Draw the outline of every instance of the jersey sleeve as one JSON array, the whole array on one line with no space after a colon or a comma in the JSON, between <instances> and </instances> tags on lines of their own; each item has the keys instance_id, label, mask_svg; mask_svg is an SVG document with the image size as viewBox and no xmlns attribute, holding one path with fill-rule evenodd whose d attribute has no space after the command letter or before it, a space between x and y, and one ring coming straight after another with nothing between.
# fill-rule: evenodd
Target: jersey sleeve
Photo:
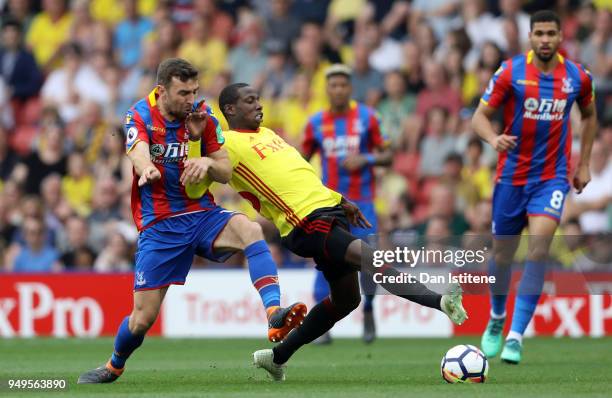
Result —
<instances>
[{"instance_id":1,"label":"jersey sleeve","mask_svg":"<svg viewBox=\"0 0 612 398\"><path fill-rule=\"evenodd\" d=\"M221 148L225 141L222 130L221 126L218 120L215 116L211 108L206 104L206 111L208 114L207 122L204 130L202 142L203 148L204 149L203 153L209 154L215 152Z\"/></svg>"},{"instance_id":2,"label":"jersey sleeve","mask_svg":"<svg viewBox=\"0 0 612 398\"><path fill-rule=\"evenodd\" d=\"M150 140L144 123L141 117L135 109L131 108L126 114L124 124L125 141L126 149L126 154L130 153L137 143L141 141L149 144Z\"/></svg>"},{"instance_id":3,"label":"jersey sleeve","mask_svg":"<svg viewBox=\"0 0 612 398\"><path fill-rule=\"evenodd\" d=\"M311 120L309 120L305 128L304 132L304 136L301 147L302 147L302 153L305 155L311 155L318 151L318 144L315 138L314 133L314 128L313 124Z\"/></svg>"},{"instance_id":4,"label":"jersey sleeve","mask_svg":"<svg viewBox=\"0 0 612 398\"><path fill-rule=\"evenodd\" d=\"M508 96L512 88L511 81L511 61L505 61L491 78L486 90L481 99L482 103L493 108L498 108Z\"/></svg>"},{"instance_id":5,"label":"jersey sleeve","mask_svg":"<svg viewBox=\"0 0 612 398\"><path fill-rule=\"evenodd\" d=\"M595 90L593 80L591 73L580 64L579 66L580 80L580 91L577 100L579 107L583 108L589 105L594 101L595 95Z\"/></svg>"},{"instance_id":6,"label":"jersey sleeve","mask_svg":"<svg viewBox=\"0 0 612 398\"><path fill-rule=\"evenodd\" d=\"M375 148L385 148L389 146L390 142L388 137L381 127L381 121L379 116L376 112L372 110L370 115L368 140L370 145Z\"/></svg>"}]
</instances>

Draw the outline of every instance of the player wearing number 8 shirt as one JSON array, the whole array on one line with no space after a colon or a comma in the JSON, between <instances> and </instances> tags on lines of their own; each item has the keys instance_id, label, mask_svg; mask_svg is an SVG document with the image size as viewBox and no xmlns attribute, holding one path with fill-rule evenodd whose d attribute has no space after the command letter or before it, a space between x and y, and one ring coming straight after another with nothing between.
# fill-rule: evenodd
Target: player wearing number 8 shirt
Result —
<instances>
[{"instance_id":1,"label":"player wearing number 8 shirt","mask_svg":"<svg viewBox=\"0 0 612 398\"><path fill-rule=\"evenodd\" d=\"M480 344L487 357L494 357L502 347L502 332L506 316L506 300L511 273L510 267L522 229L528 224L528 256L518 289L511 326L501 357L502 361L517 364L521 361L523 333L532 317L541 293L545 274L545 262L552 237L560 220L566 195L570 189L571 129L569 119L572 106L576 102L581 112L581 152L573 182L574 187L579 194L590 179L589 160L596 127L592 78L584 67L565 58L557 52L562 39L559 17L551 11L539 11L531 17L529 38L532 49L527 53L505 61L492 78L472 121L477 134L492 145L499 153L493 202L492 229L494 236L494 254L489 264L489 272L496 276L496 284L491 286L491 317ZM504 132L496 136L490 121L495 110L504 105Z\"/></svg>"}]
</instances>

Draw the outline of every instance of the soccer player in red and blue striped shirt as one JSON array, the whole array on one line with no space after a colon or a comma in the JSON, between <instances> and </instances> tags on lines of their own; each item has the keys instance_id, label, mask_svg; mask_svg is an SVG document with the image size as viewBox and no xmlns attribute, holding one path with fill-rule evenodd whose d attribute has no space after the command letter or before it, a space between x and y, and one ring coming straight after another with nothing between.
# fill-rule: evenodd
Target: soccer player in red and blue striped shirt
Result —
<instances>
[{"instance_id":1,"label":"soccer player in red and blue striped shirt","mask_svg":"<svg viewBox=\"0 0 612 398\"><path fill-rule=\"evenodd\" d=\"M591 75L584 67L563 57L558 51L562 39L559 16L550 11L538 11L531 18L530 44L532 48L529 52L505 61L492 78L472 121L476 133L494 147L499 153L493 202L492 231L494 235L494 255L489 264L489 272L496 276L496 283L491 288L491 317L480 344L487 357L494 357L502 347L502 332L506 316L506 301L511 273L511 265L521 232L528 224L528 253L523 274L518 288L511 327L501 357L504 362L519 364L522 354L522 337L533 314L542 290L549 247L562 213L565 198L570 189L571 128L569 119L572 105L577 102L582 118L580 130L581 140L580 157L573 180L573 186L579 194L590 180L589 161L597 124ZM500 135L496 134L490 121L496 109L504 105L504 132Z\"/></svg>"},{"instance_id":2,"label":"soccer player in red and blue striped shirt","mask_svg":"<svg viewBox=\"0 0 612 398\"><path fill-rule=\"evenodd\" d=\"M221 263L236 251L241 250L247 259L251 279L261 298L268 315L269 325L268 336L271 341L280 341L305 318L306 308L301 302L285 308L280 308L280 292L276 267L259 226L244 215L223 209L215 204L212 195L207 191L195 196L189 188L208 179L226 184L232 176L232 166L223 145L224 140L219 124L208 107L195 101L198 89L198 71L185 60L173 58L161 63L158 70L157 87L128 111L125 122L126 138L126 151L134 167L134 176L132 190L132 213L140 234L135 261L134 307L132 313L123 320L115 337L114 352L106 364L81 375L77 383L107 383L115 381L123 372L127 358L142 344L145 335L155 321L169 285L183 285L196 254Z\"/></svg>"},{"instance_id":3,"label":"soccer player in red and blue striped shirt","mask_svg":"<svg viewBox=\"0 0 612 398\"><path fill-rule=\"evenodd\" d=\"M322 166L322 181L329 188L340 193L358 206L366 218L372 225L369 229L352 226L350 232L355 236L371 243L377 231L377 220L374 208L375 186L374 166L389 166L393 160L387 137L382 132L379 119L373 109L363 104L352 101L351 70L346 65L336 64L329 67L326 73L326 88L331 108L312 115L306 125L302 151L307 160L315 153L320 153ZM367 344L375 339L375 326L373 314L373 300L376 287L371 278L365 277L362 272L361 283L365 293L364 308L364 328L363 339ZM316 302L320 302L329 295L329 286L320 270L315 279L314 297ZM329 341L329 334L322 341Z\"/></svg>"}]
</instances>

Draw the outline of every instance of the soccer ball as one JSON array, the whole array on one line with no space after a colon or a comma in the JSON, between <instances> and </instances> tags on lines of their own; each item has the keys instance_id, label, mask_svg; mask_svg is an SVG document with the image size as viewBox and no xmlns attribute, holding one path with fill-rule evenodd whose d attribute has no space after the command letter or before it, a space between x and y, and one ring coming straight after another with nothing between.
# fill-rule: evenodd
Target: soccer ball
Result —
<instances>
[{"instance_id":1,"label":"soccer ball","mask_svg":"<svg viewBox=\"0 0 612 398\"><path fill-rule=\"evenodd\" d=\"M484 383L488 373L488 362L484 354L476 347L472 345L458 345L448 350L442 359L441 364L441 374L444 380L450 383Z\"/></svg>"}]
</instances>

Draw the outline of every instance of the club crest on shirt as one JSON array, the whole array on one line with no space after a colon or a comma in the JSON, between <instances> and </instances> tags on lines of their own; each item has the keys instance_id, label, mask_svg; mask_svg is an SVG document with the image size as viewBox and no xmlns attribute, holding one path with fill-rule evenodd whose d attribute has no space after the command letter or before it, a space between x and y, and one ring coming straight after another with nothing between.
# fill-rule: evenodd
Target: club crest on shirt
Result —
<instances>
[{"instance_id":1,"label":"club crest on shirt","mask_svg":"<svg viewBox=\"0 0 612 398\"><path fill-rule=\"evenodd\" d=\"M562 80L563 84L561 90L563 92L567 94L571 93L573 92L572 79L570 78L563 78Z\"/></svg>"}]
</instances>

